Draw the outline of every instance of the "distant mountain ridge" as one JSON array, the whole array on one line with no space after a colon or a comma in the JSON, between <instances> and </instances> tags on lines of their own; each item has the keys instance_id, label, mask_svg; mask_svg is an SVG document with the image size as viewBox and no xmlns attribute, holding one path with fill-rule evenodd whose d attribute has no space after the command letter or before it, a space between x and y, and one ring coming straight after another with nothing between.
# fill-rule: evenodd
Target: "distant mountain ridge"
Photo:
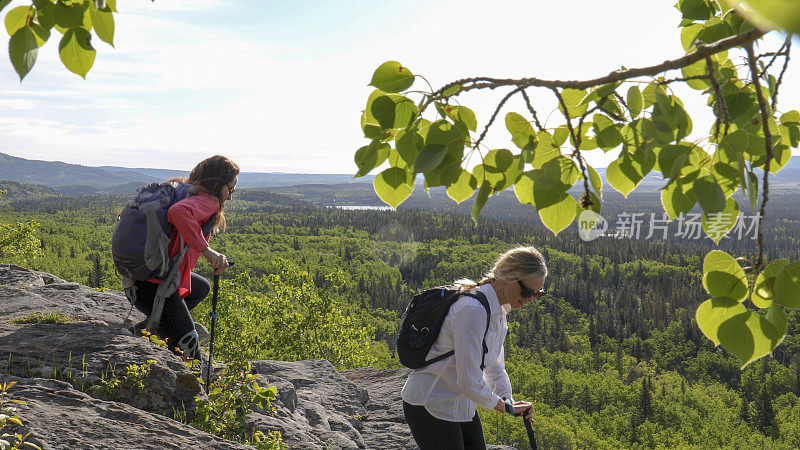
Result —
<instances>
[{"instance_id":1,"label":"distant mountain ridge","mask_svg":"<svg viewBox=\"0 0 800 450\"><path fill-rule=\"evenodd\" d=\"M129 168L117 166L100 166L96 167L49 161L31 160L0 153L0 180L47 186L69 195L102 193L119 194L135 192L137 188L143 185L179 177L188 177L189 171L149 168ZM352 174L321 174L241 172L239 179L239 188L265 188L315 184L320 185L332 185L354 183L373 183L374 174L355 179ZM800 156L793 156L786 166L775 176L770 181L788 188L800 187ZM663 177L658 173L648 173L640 188L649 189L660 189L663 185ZM604 167L596 169L607 186ZM424 185L424 180L420 174L417 184L419 188Z\"/></svg>"},{"instance_id":2,"label":"distant mountain ridge","mask_svg":"<svg viewBox=\"0 0 800 450\"><path fill-rule=\"evenodd\" d=\"M31 160L0 153L0 180L47 186L67 194L94 193L125 193L134 192L139 186L178 177L188 177L189 171L147 168L130 168L115 166L104 166L96 167L52 161ZM313 174L242 172L239 178L239 188L259 188L305 184L338 184L356 182L371 183L375 176L370 176L354 179L352 174Z\"/></svg>"}]
</instances>

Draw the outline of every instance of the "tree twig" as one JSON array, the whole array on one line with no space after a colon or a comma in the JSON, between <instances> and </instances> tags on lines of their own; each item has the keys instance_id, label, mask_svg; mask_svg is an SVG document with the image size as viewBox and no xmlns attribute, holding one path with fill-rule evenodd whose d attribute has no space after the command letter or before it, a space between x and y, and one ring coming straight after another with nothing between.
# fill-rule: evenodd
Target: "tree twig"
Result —
<instances>
[{"instance_id":1,"label":"tree twig","mask_svg":"<svg viewBox=\"0 0 800 450\"><path fill-rule=\"evenodd\" d=\"M581 142L580 137L576 137L571 121L568 108L560 92L556 88L551 88L558 100L563 110L563 114L566 120L566 123L575 148L574 154L578 163L583 178L584 188L584 194L581 199L581 207L586 208L592 204L590 194L587 174L583 158L579 148ZM579 121L579 127L581 127L584 119L589 112L588 111L584 113ZM598 108L599 104L595 107ZM582 131L579 129L579 133Z\"/></svg>"},{"instance_id":2,"label":"tree twig","mask_svg":"<svg viewBox=\"0 0 800 450\"><path fill-rule=\"evenodd\" d=\"M503 106L507 101L511 97L515 94L523 90L523 87L518 87L510 92L500 101L490 119L486 125L483 131L473 146L474 149L477 149L480 144L485 137L489 129L495 120L497 115Z\"/></svg>"},{"instance_id":3,"label":"tree twig","mask_svg":"<svg viewBox=\"0 0 800 450\"><path fill-rule=\"evenodd\" d=\"M788 67L790 57L791 41L791 35L788 35L785 42L786 49L786 53L783 67L780 73L774 90L772 94L772 108L775 112L777 105L777 97L778 91L783 79L785 73Z\"/></svg>"},{"instance_id":4,"label":"tree twig","mask_svg":"<svg viewBox=\"0 0 800 450\"><path fill-rule=\"evenodd\" d=\"M717 106L717 117L715 123L715 131L714 138L717 139L719 135L720 122L724 121L725 125L723 136L728 134L730 123L730 118L727 104L717 79L714 73L714 64L710 56L705 58L708 70L708 77L714 90L716 98L715 106Z\"/></svg>"},{"instance_id":5,"label":"tree twig","mask_svg":"<svg viewBox=\"0 0 800 450\"><path fill-rule=\"evenodd\" d=\"M527 94L524 88L521 93L528 109L531 113L533 117L535 123L540 132L544 130L544 128L538 118L536 111L533 107Z\"/></svg>"},{"instance_id":6,"label":"tree twig","mask_svg":"<svg viewBox=\"0 0 800 450\"><path fill-rule=\"evenodd\" d=\"M755 265L757 273L763 263L763 255L764 251L763 238L763 220L766 210L766 205L768 201L768 185L771 161L773 157L772 140L772 136L769 127L769 119L771 116L761 88L759 73L756 67L756 58L754 54L752 41L745 46L748 57L748 62L760 109L766 149L766 158L764 170L762 201L758 221L758 233L757 237L758 241L759 253Z\"/></svg>"}]
</instances>

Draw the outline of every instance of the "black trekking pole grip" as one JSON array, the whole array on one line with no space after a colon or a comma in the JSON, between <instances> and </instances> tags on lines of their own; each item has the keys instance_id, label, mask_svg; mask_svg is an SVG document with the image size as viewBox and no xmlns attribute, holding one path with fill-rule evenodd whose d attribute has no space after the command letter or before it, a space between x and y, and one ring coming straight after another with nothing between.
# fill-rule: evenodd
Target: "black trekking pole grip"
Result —
<instances>
[{"instance_id":1,"label":"black trekking pole grip","mask_svg":"<svg viewBox=\"0 0 800 450\"><path fill-rule=\"evenodd\" d=\"M212 309L210 313L211 321L211 327L209 341L209 352L208 367L205 382L206 389L208 389L212 372L213 372L213 346L215 333L216 313L218 296L219 286L219 274L215 273L213 277ZM233 266L235 263L235 258L231 258L228 260L229 266Z\"/></svg>"},{"instance_id":2,"label":"black trekking pole grip","mask_svg":"<svg viewBox=\"0 0 800 450\"><path fill-rule=\"evenodd\" d=\"M528 437L530 446L532 450L538 450L538 447L533 427L532 426L531 421L525 418L525 413L523 413L523 419ZM531 411L532 415L532 408L527 411Z\"/></svg>"}]
</instances>

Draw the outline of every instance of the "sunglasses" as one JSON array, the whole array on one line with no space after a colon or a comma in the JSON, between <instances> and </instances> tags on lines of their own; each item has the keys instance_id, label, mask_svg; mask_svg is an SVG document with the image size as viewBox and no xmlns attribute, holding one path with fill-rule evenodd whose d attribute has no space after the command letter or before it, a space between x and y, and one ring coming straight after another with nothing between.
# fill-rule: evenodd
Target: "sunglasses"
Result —
<instances>
[{"instance_id":1,"label":"sunglasses","mask_svg":"<svg viewBox=\"0 0 800 450\"><path fill-rule=\"evenodd\" d=\"M517 280L517 281L521 289L520 297L524 298L528 298L537 295L535 296L541 295L545 293L544 289L535 290L530 288L524 284L521 280Z\"/></svg>"},{"instance_id":2,"label":"sunglasses","mask_svg":"<svg viewBox=\"0 0 800 450\"><path fill-rule=\"evenodd\" d=\"M226 185L227 189L228 187L229 193L232 195L235 191L236 193L236 189L234 188L229 187L231 186Z\"/></svg>"}]
</instances>

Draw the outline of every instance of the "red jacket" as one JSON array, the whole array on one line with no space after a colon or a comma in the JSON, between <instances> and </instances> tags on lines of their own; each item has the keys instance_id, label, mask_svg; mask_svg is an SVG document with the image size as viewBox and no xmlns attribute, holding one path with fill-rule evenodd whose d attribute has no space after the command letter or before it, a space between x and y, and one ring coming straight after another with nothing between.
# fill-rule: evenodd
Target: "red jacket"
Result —
<instances>
[{"instance_id":1,"label":"red jacket","mask_svg":"<svg viewBox=\"0 0 800 450\"><path fill-rule=\"evenodd\" d=\"M208 247L209 237L202 232L202 225L220 209L220 201L215 197L208 194L198 194L179 201L170 207L167 214L168 221L174 225L169 248L169 253L172 258L179 253L181 249L179 235L183 237L184 243L189 246L180 266L180 280L178 291L179 297L186 297L191 291L191 273L204 250ZM155 282L159 280L149 280Z\"/></svg>"}]
</instances>

